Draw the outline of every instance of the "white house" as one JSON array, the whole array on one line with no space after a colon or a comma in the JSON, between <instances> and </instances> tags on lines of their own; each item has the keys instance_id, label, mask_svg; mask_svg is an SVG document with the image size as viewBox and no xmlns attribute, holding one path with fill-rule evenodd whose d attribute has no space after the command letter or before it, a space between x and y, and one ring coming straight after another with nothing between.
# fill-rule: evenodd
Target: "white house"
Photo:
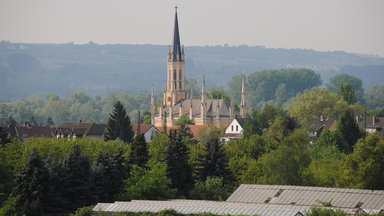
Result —
<instances>
[{"instance_id":1,"label":"white house","mask_svg":"<svg viewBox=\"0 0 384 216\"><path fill-rule=\"evenodd\" d=\"M238 139L242 137L242 133L244 128L245 120L244 118L236 117L230 123L225 130L225 134L224 135L221 139L226 142L227 141L234 139Z\"/></svg>"},{"instance_id":2,"label":"white house","mask_svg":"<svg viewBox=\"0 0 384 216\"><path fill-rule=\"evenodd\" d=\"M154 125L150 124L140 124L140 133L144 134L144 135L146 142L147 142L151 141L152 137L157 134L159 134L161 133ZM135 136L139 133L138 124L132 124L132 130L134 131L135 135Z\"/></svg>"}]
</instances>

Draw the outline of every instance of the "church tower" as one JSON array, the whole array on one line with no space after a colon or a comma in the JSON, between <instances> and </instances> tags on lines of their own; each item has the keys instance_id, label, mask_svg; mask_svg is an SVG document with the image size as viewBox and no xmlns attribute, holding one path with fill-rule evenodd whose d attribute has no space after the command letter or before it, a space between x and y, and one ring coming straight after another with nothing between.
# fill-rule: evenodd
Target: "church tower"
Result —
<instances>
[{"instance_id":1,"label":"church tower","mask_svg":"<svg viewBox=\"0 0 384 216\"><path fill-rule=\"evenodd\" d=\"M179 29L178 24L177 7L175 7L175 18L174 27L173 44L169 48L168 55L167 78L166 89L164 93L163 100L163 105L168 106L173 106L179 102L183 100L187 99L187 93L185 90L185 76L184 72L185 68L184 47L181 46L180 41Z\"/></svg>"}]
</instances>

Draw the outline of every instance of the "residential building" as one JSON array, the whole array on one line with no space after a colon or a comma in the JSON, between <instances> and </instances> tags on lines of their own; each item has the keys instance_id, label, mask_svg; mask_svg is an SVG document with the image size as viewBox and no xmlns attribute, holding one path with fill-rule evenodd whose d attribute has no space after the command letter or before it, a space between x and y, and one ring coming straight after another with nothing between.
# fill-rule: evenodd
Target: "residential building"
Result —
<instances>
[{"instance_id":1,"label":"residential building","mask_svg":"<svg viewBox=\"0 0 384 216\"><path fill-rule=\"evenodd\" d=\"M52 128L52 130L56 138L71 137L83 137L85 136L89 138L100 140L102 139L106 125L104 124L99 124L88 122L84 122L80 120L81 121L71 122L65 122L62 124L57 128Z\"/></svg>"},{"instance_id":2,"label":"residential building","mask_svg":"<svg viewBox=\"0 0 384 216\"><path fill-rule=\"evenodd\" d=\"M146 142L150 142L152 139L152 137L156 135L161 133L161 131L153 125L151 124L132 124L132 129L135 135L136 136L141 133L141 134L145 134L144 135Z\"/></svg>"},{"instance_id":3,"label":"residential building","mask_svg":"<svg viewBox=\"0 0 384 216\"><path fill-rule=\"evenodd\" d=\"M230 123L225 130L225 133L223 137L222 136L222 140L226 142L233 139L239 139L243 136L242 135L244 128L245 122L245 118L241 117L235 117Z\"/></svg>"},{"instance_id":4,"label":"residential building","mask_svg":"<svg viewBox=\"0 0 384 216\"><path fill-rule=\"evenodd\" d=\"M18 126L14 127L11 126L4 129L8 132L9 137L13 137L18 139L22 141L27 141L32 138L41 138L43 137L48 138L52 138L53 136L51 128L47 126L36 126L32 124L29 122L24 122Z\"/></svg>"}]
</instances>

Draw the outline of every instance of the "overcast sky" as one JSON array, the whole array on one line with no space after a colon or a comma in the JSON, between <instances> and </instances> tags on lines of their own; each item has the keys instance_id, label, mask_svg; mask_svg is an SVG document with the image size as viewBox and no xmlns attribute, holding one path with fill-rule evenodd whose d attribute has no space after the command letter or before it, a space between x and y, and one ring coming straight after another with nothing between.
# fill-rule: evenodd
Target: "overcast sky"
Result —
<instances>
[{"instance_id":1,"label":"overcast sky","mask_svg":"<svg viewBox=\"0 0 384 216\"><path fill-rule=\"evenodd\" d=\"M178 5L181 41L185 46L198 45L259 45L275 48L304 48L325 51L343 50L349 52L370 54L384 56L384 0L229 0L96 0L0 0L0 40L8 40L12 42L41 43L63 43L72 42L80 44L91 41L102 44L158 44L167 45L171 43L174 14L174 5Z\"/></svg>"}]
</instances>

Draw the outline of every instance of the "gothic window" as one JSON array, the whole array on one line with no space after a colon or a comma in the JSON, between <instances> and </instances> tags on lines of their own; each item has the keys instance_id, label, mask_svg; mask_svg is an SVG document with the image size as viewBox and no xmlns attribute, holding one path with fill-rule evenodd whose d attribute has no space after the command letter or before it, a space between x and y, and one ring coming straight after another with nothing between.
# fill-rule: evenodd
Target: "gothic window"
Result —
<instances>
[{"instance_id":1,"label":"gothic window","mask_svg":"<svg viewBox=\"0 0 384 216\"><path fill-rule=\"evenodd\" d=\"M176 70L174 70L173 77L174 80L176 80Z\"/></svg>"}]
</instances>

